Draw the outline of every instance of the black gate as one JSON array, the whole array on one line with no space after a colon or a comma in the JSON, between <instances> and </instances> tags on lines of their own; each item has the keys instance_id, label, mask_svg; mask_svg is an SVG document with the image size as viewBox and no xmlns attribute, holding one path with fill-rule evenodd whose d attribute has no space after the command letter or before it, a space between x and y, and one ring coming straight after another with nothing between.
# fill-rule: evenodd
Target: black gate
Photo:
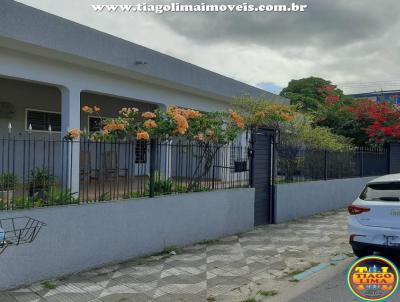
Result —
<instances>
[{"instance_id":1,"label":"black gate","mask_svg":"<svg viewBox=\"0 0 400 302\"><path fill-rule=\"evenodd\" d=\"M255 210L254 217L255 225L262 225L274 223L274 213L273 182L273 171L275 171L274 146L273 141L274 143L275 132L267 130L257 130L252 133L251 142L252 157L251 158L251 185L255 190Z\"/></svg>"}]
</instances>

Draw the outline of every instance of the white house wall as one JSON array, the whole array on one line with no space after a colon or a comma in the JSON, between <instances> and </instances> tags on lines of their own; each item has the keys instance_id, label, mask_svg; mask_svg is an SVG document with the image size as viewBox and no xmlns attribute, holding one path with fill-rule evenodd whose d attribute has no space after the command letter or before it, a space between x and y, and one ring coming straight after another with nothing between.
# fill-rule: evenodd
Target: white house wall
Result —
<instances>
[{"instance_id":1,"label":"white house wall","mask_svg":"<svg viewBox=\"0 0 400 302\"><path fill-rule=\"evenodd\" d=\"M64 87L76 91L89 91L121 97L135 99L147 102L169 106L170 105L189 107L199 110L210 111L222 110L227 108L227 103L218 100L207 98L185 92L135 80L96 70L85 68L75 65L52 60L3 48L0 48L0 76L11 77Z\"/></svg>"}]
</instances>

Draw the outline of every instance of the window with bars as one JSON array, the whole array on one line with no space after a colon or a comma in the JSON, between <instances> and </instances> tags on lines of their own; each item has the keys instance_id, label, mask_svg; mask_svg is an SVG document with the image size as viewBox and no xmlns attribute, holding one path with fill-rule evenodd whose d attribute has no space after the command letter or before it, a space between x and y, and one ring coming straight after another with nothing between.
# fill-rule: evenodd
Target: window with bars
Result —
<instances>
[{"instance_id":1,"label":"window with bars","mask_svg":"<svg viewBox=\"0 0 400 302\"><path fill-rule=\"evenodd\" d=\"M30 125L33 131L49 131L49 127L50 125L53 132L61 132L61 113L57 112L43 111L39 110L27 109L26 112L26 130L29 130Z\"/></svg>"},{"instance_id":2,"label":"window with bars","mask_svg":"<svg viewBox=\"0 0 400 302\"><path fill-rule=\"evenodd\" d=\"M97 117L89 116L88 119L89 133L93 133L101 130L102 126L102 119L99 117Z\"/></svg>"},{"instance_id":3,"label":"window with bars","mask_svg":"<svg viewBox=\"0 0 400 302\"><path fill-rule=\"evenodd\" d=\"M136 164L145 163L147 162L147 141L140 140L136 142L135 149L135 162Z\"/></svg>"}]
</instances>

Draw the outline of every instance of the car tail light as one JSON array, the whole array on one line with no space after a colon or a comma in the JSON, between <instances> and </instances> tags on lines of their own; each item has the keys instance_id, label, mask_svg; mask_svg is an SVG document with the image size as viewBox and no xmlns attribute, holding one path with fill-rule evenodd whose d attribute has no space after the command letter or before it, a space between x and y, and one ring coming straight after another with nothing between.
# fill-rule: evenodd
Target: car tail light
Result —
<instances>
[{"instance_id":1,"label":"car tail light","mask_svg":"<svg viewBox=\"0 0 400 302\"><path fill-rule=\"evenodd\" d=\"M349 242L354 242L355 241L355 237L367 237L365 235L353 234L351 234L349 240Z\"/></svg>"},{"instance_id":2,"label":"car tail light","mask_svg":"<svg viewBox=\"0 0 400 302\"><path fill-rule=\"evenodd\" d=\"M356 206L352 205L348 207L348 211L350 215L358 215L363 213L371 211L370 210L370 208L358 206Z\"/></svg>"}]
</instances>

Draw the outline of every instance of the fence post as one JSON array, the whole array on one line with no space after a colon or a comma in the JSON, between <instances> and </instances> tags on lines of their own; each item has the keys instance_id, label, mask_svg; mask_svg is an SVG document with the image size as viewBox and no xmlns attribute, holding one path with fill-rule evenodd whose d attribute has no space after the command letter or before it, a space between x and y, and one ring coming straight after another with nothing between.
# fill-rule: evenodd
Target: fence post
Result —
<instances>
[{"instance_id":1,"label":"fence post","mask_svg":"<svg viewBox=\"0 0 400 302\"><path fill-rule=\"evenodd\" d=\"M392 174L395 173L399 173L400 171L400 144L398 143L391 143L389 144L388 145L388 173Z\"/></svg>"},{"instance_id":2,"label":"fence post","mask_svg":"<svg viewBox=\"0 0 400 302\"><path fill-rule=\"evenodd\" d=\"M157 143L156 139L151 139L150 142L150 170L149 189L149 195L150 197L154 197L155 193L155 172L157 147Z\"/></svg>"},{"instance_id":3,"label":"fence post","mask_svg":"<svg viewBox=\"0 0 400 302\"><path fill-rule=\"evenodd\" d=\"M249 185L250 187L254 187L254 152L255 134L255 130L252 129L250 133L250 141L248 146L248 150L247 150L250 163L249 166Z\"/></svg>"},{"instance_id":4,"label":"fence post","mask_svg":"<svg viewBox=\"0 0 400 302\"><path fill-rule=\"evenodd\" d=\"M359 150L360 152L360 177L363 177L364 175L364 150L363 149Z\"/></svg>"},{"instance_id":5,"label":"fence post","mask_svg":"<svg viewBox=\"0 0 400 302\"><path fill-rule=\"evenodd\" d=\"M326 149L324 152L324 180L327 180L328 178L328 152Z\"/></svg>"}]
</instances>

